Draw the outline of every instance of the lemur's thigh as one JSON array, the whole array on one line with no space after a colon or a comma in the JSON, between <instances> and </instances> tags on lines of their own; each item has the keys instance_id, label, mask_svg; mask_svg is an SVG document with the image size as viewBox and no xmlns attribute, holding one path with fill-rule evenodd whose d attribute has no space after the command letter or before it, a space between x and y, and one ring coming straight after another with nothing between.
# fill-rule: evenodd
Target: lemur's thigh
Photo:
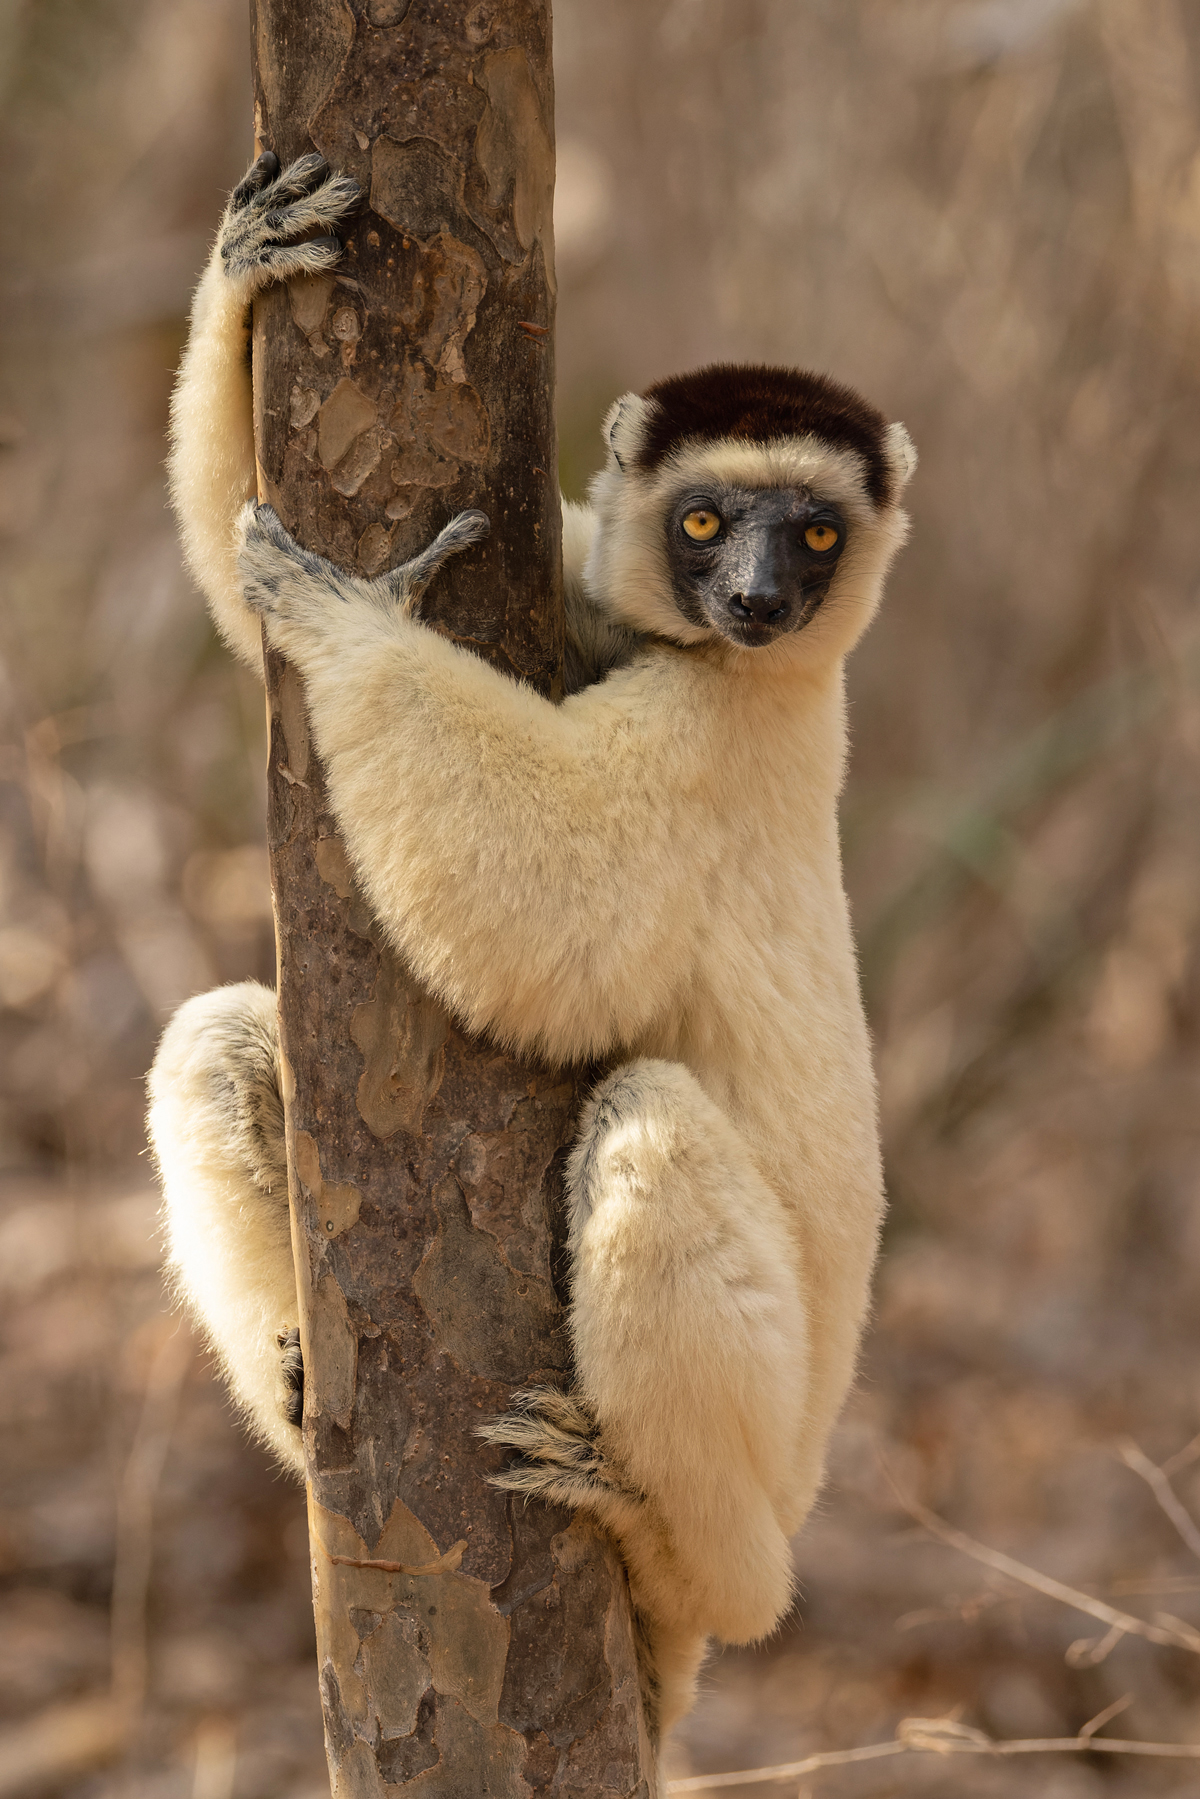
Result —
<instances>
[{"instance_id":1,"label":"lemur's thigh","mask_svg":"<svg viewBox=\"0 0 1200 1799\"><path fill-rule=\"evenodd\" d=\"M779 1199L759 1174L740 1134L683 1065L645 1059L618 1069L603 1083L587 1108L569 1172L573 1270L572 1329L579 1385L600 1426L603 1443L629 1483L649 1497L667 1535L671 1583L708 1632L743 1641L769 1630L791 1597L791 1559L776 1514L806 1380L807 1334L795 1255Z\"/></svg>"},{"instance_id":2,"label":"lemur's thigh","mask_svg":"<svg viewBox=\"0 0 1200 1799\"><path fill-rule=\"evenodd\" d=\"M176 1013L165 1032L149 1077L149 1128L164 1190L169 1264L180 1291L205 1328L253 1427L289 1465L303 1471L294 1379L300 1365L295 1336L298 1312L290 1229L275 995L255 981L224 987L191 1000Z\"/></svg>"}]
</instances>

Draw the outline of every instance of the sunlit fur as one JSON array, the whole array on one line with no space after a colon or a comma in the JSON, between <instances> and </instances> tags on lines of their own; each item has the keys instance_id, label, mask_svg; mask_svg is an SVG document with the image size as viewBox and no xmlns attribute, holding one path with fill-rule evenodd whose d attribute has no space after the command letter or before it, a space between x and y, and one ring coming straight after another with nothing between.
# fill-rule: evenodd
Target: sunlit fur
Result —
<instances>
[{"instance_id":1,"label":"sunlit fur","mask_svg":"<svg viewBox=\"0 0 1200 1799\"><path fill-rule=\"evenodd\" d=\"M195 997L177 1012L164 1035L149 1080L149 1125L166 1201L167 1265L174 1287L203 1323L238 1405L255 1433L291 1468L303 1475L303 1454L298 1431L287 1423L280 1408L280 1334L298 1322L279 1091L277 1014L274 993L257 983L247 982Z\"/></svg>"},{"instance_id":2,"label":"sunlit fur","mask_svg":"<svg viewBox=\"0 0 1200 1799\"><path fill-rule=\"evenodd\" d=\"M194 296L188 341L171 403L169 480L187 565L207 599L216 626L232 651L258 671L262 666L261 626L243 604L237 569L237 518L256 481L249 354L249 310L254 294L272 281L322 273L335 265L339 252L329 241L282 243L283 233L333 227L358 199L357 185L344 176L331 176L319 157L309 155L248 195L245 182L230 199L208 264Z\"/></svg>"},{"instance_id":3,"label":"sunlit fur","mask_svg":"<svg viewBox=\"0 0 1200 1799\"><path fill-rule=\"evenodd\" d=\"M648 475L617 459L637 433L640 401L628 395L609 418L611 457L593 487L593 512L567 515L568 592L578 667L606 676L554 706L410 616L403 574L362 582L298 550L269 510L238 512L235 478L198 470L213 442L202 381L213 380L212 416L241 438L221 453L248 468L250 415L230 400L241 326L228 309L221 352L215 307L198 316L206 354L191 356L176 417L175 490L194 567L231 641L250 648L260 620L232 606L229 546L241 534L241 583L274 642L302 672L332 804L364 890L393 943L465 1025L561 1065L600 1060L613 1066L583 1115L568 1178L576 1387L571 1395L528 1392L488 1434L518 1452L508 1484L591 1511L618 1537L653 1650L665 1728L689 1706L706 1636L741 1642L768 1633L790 1602L790 1539L819 1489L827 1440L853 1372L882 1205L874 1083L839 859L836 808L847 753L842 662L871 617L906 522L897 505L873 506L857 456L811 438L683 444ZM267 1016L263 990L233 989L186 1007L168 1031L153 1078L154 1125L180 1286L203 1319L258 1430L298 1469L298 1435L272 1415L264 1349L297 1315L282 1196L239 1165L238 1130L254 1096L228 1089L230 1018ZM763 649L740 649L684 620L673 604L663 548L664 515L681 488L709 476L745 485L802 484L842 508L848 541L826 599L809 625ZM898 494L914 462L906 435L893 426L887 449Z\"/></svg>"}]
</instances>

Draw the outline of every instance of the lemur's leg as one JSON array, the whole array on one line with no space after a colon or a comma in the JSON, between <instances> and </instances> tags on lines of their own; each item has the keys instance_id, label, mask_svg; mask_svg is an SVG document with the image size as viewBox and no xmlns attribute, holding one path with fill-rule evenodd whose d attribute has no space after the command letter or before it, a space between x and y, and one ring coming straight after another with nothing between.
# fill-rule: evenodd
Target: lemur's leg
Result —
<instances>
[{"instance_id":1,"label":"lemur's leg","mask_svg":"<svg viewBox=\"0 0 1200 1799\"><path fill-rule=\"evenodd\" d=\"M360 190L348 176L332 175L319 156L305 156L280 174L277 158L264 152L230 198L207 269L195 294L189 338L172 401L170 474L172 495L189 567L204 592L222 635L237 654L261 672L261 625L244 605L236 566L238 514L256 486L248 344L249 304L255 292L272 282L331 271L341 255L340 241L329 232L358 200ZM303 242L294 241L312 230L326 234Z\"/></svg>"},{"instance_id":2,"label":"lemur's leg","mask_svg":"<svg viewBox=\"0 0 1200 1799\"><path fill-rule=\"evenodd\" d=\"M149 1128L164 1190L169 1264L180 1292L205 1329L221 1361L235 1397L256 1433L297 1473L304 1473L299 1425L302 1395L296 1286L290 1236L275 994L255 982L244 982L194 998L177 1011L163 1037L149 1077Z\"/></svg>"},{"instance_id":3,"label":"lemur's leg","mask_svg":"<svg viewBox=\"0 0 1200 1799\"><path fill-rule=\"evenodd\" d=\"M686 1709L704 1635L741 1643L771 1630L791 1600L792 1570L788 1544L776 1516L785 1497L791 1425L805 1393L807 1325L795 1275L796 1253L779 1201L759 1174L742 1138L685 1067L647 1059L624 1066L605 1079L586 1109L569 1169L572 1328L577 1386L572 1396L543 1391L522 1395L513 1414L484 1428L488 1440L515 1448L521 1458L497 1478L502 1486L587 1510L613 1531L625 1554L635 1603L646 1621L663 1691L663 1726Z\"/></svg>"}]
</instances>

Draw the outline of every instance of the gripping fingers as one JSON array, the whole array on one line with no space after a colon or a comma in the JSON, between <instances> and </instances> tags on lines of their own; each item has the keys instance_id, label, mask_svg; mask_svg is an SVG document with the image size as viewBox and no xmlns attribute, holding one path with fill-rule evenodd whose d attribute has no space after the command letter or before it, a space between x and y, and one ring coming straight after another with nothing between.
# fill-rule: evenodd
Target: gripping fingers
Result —
<instances>
[{"instance_id":1,"label":"gripping fingers","mask_svg":"<svg viewBox=\"0 0 1200 1799\"><path fill-rule=\"evenodd\" d=\"M325 610L330 600L342 602L345 577L334 565L295 542L270 506L251 502L243 510L240 521L242 544L237 561L246 604L261 615L282 619L300 619Z\"/></svg>"},{"instance_id":2,"label":"gripping fingers","mask_svg":"<svg viewBox=\"0 0 1200 1799\"><path fill-rule=\"evenodd\" d=\"M589 1410L575 1395L548 1388L531 1388L512 1395L512 1410L478 1427L475 1434L488 1443L515 1452L505 1468L489 1478L493 1485L529 1496L536 1495L557 1503L588 1508L601 1513L614 1504L637 1506L645 1497L633 1489L606 1457L600 1443L597 1422Z\"/></svg>"},{"instance_id":3,"label":"gripping fingers","mask_svg":"<svg viewBox=\"0 0 1200 1799\"><path fill-rule=\"evenodd\" d=\"M539 1496L557 1504L584 1505L596 1487L606 1485L604 1461L597 1445L595 1421L572 1396L541 1387L513 1394L513 1410L478 1427L476 1434L489 1443L516 1453L502 1472L491 1476L491 1484L529 1496Z\"/></svg>"},{"instance_id":4,"label":"gripping fingers","mask_svg":"<svg viewBox=\"0 0 1200 1799\"><path fill-rule=\"evenodd\" d=\"M385 609L398 601L407 608L448 558L487 536L491 525L485 513L470 512L457 515L421 555L373 583L359 580L294 541L270 505L249 502L243 510L239 522L241 541L238 563L245 603L251 610L274 620L314 624L354 599Z\"/></svg>"},{"instance_id":5,"label":"gripping fingers","mask_svg":"<svg viewBox=\"0 0 1200 1799\"><path fill-rule=\"evenodd\" d=\"M343 248L340 240L332 235L310 240L295 246L277 246L264 249L259 258L259 267L272 278L282 280L301 274L315 275L333 268L341 258Z\"/></svg>"},{"instance_id":6,"label":"gripping fingers","mask_svg":"<svg viewBox=\"0 0 1200 1799\"><path fill-rule=\"evenodd\" d=\"M350 177L331 173L323 159L315 154L300 158L279 174L278 158L266 151L248 172L232 196L219 235L219 254L227 276L253 290L273 280L320 272L334 266L341 254L341 242L329 232L360 199L362 191ZM325 234L302 242L294 241L315 230Z\"/></svg>"},{"instance_id":7,"label":"gripping fingers","mask_svg":"<svg viewBox=\"0 0 1200 1799\"><path fill-rule=\"evenodd\" d=\"M331 174L328 165L319 153L310 152L294 160L281 173L276 159L276 177L262 193L262 203L267 206L276 206L286 201L301 198L314 190Z\"/></svg>"},{"instance_id":8,"label":"gripping fingers","mask_svg":"<svg viewBox=\"0 0 1200 1799\"><path fill-rule=\"evenodd\" d=\"M231 195L229 204L232 211L240 211L279 171L279 161L272 151L264 151L256 160Z\"/></svg>"},{"instance_id":9,"label":"gripping fingers","mask_svg":"<svg viewBox=\"0 0 1200 1799\"><path fill-rule=\"evenodd\" d=\"M277 1404L281 1415L288 1424L298 1427L303 1423L304 1367L298 1327L291 1327L280 1332L276 1339L280 1354L277 1391Z\"/></svg>"},{"instance_id":10,"label":"gripping fingers","mask_svg":"<svg viewBox=\"0 0 1200 1799\"><path fill-rule=\"evenodd\" d=\"M389 589L395 599L408 606L418 599L439 571L450 558L484 540L490 533L490 518L481 511L465 511L452 518L430 545L414 558L391 571L385 578Z\"/></svg>"}]
</instances>

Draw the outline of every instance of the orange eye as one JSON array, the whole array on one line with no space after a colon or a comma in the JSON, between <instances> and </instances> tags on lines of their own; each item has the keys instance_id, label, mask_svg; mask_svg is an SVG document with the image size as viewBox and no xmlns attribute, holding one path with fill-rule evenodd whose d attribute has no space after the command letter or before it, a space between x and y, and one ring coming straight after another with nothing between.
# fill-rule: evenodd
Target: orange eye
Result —
<instances>
[{"instance_id":1,"label":"orange eye","mask_svg":"<svg viewBox=\"0 0 1200 1799\"><path fill-rule=\"evenodd\" d=\"M826 523L818 523L807 528L804 534L804 540L808 547L818 553L828 552L835 546L839 538L838 530Z\"/></svg>"},{"instance_id":2,"label":"orange eye","mask_svg":"<svg viewBox=\"0 0 1200 1799\"><path fill-rule=\"evenodd\" d=\"M721 519L715 511L702 507L687 514L682 521L684 532L695 542L706 542L715 537L721 526Z\"/></svg>"}]
</instances>

